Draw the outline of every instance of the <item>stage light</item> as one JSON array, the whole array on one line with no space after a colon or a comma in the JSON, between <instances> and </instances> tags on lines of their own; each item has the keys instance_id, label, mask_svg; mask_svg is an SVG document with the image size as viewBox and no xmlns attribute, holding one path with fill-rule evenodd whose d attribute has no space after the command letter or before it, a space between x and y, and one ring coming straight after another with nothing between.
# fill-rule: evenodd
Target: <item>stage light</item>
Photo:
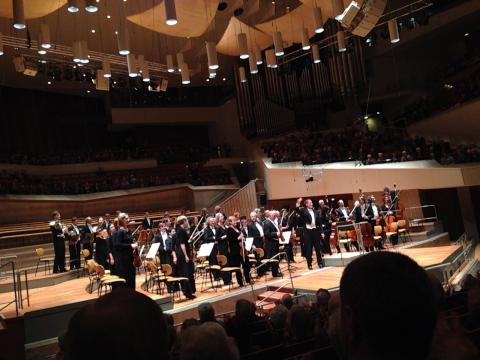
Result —
<instances>
[{"instance_id":1,"label":"stage light","mask_svg":"<svg viewBox=\"0 0 480 360\"><path fill-rule=\"evenodd\" d=\"M303 26L301 33L302 49L306 51L307 51L311 48L308 33L308 29L304 27Z\"/></svg>"},{"instance_id":2,"label":"stage light","mask_svg":"<svg viewBox=\"0 0 480 360\"><path fill-rule=\"evenodd\" d=\"M73 13L75 13L79 11L78 0L68 0L68 6L67 8L68 12Z\"/></svg>"},{"instance_id":3,"label":"stage light","mask_svg":"<svg viewBox=\"0 0 480 360\"><path fill-rule=\"evenodd\" d=\"M255 56L254 54L250 54L249 61L250 74L256 74L258 73L258 69L256 61Z\"/></svg>"},{"instance_id":4,"label":"stage light","mask_svg":"<svg viewBox=\"0 0 480 360\"><path fill-rule=\"evenodd\" d=\"M13 27L20 30L26 28L26 25L24 11L24 5L23 0L14 0L12 1L13 9Z\"/></svg>"},{"instance_id":5,"label":"stage light","mask_svg":"<svg viewBox=\"0 0 480 360\"><path fill-rule=\"evenodd\" d=\"M167 70L169 73L173 73L175 70L173 62L173 56L171 54L167 54L166 57Z\"/></svg>"},{"instance_id":6,"label":"stage light","mask_svg":"<svg viewBox=\"0 0 480 360\"><path fill-rule=\"evenodd\" d=\"M189 84L190 84L190 76L189 69L187 63L183 62L181 66L181 72L182 84L186 85Z\"/></svg>"},{"instance_id":7,"label":"stage light","mask_svg":"<svg viewBox=\"0 0 480 360\"><path fill-rule=\"evenodd\" d=\"M313 44L312 47L312 55L314 63L320 63L321 61L319 52L319 48L317 44Z\"/></svg>"},{"instance_id":8,"label":"stage light","mask_svg":"<svg viewBox=\"0 0 480 360\"><path fill-rule=\"evenodd\" d=\"M239 79L241 83L243 83L247 82L246 74L245 69L242 65L240 68L239 66Z\"/></svg>"},{"instance_id":9,"label":"stage light","mask_svg":"<svg viewBox=\"0 0 480 360\"><path fill-rule=\"evenodd\" d=\"M216 49L216 46L214 42L206 42L206 47L208 63L208 67L211 69L219 69L218 60Z\"/></svg>"},{"instance_id":10,"label":"stage light","mask_svg":"<svg viewBox=\"0 0 480 360\"><path fill-rule=\"evenodd\" d=\"M396 43L400 41L397 23L396 19L393 19L388 21L388 27L390 39L391 44L392 43Z\"/></svg>"},{"instance_id":11,"label":"stage light","mask_svg":"<svg viewBox=\"0 0 480 360\"><path fill-rule=\"evenodd\" d=\"M320 33L324 32L323 21L322 15L321 8L317 7L315 7L312 9L313 13L314 23L315 33Z\"/></svg>"},{"instance_id":12,"label":"stage light","mask_svg":"<svg viewBox=\"0 0 480 360\"><path fill-rule=\"evenodd\" d=\"M167 25L172 26L176 25L178 21L177 20L176 10L175 5L175 1L173 0L164 0L165 6L165 11L166 17L165 21Z\"/></svg>"},{"instance_id":13,"label":"stage light","mask_svg":"<svg viewBox=\"0 0 480 360\"><path fill-rule=\"evenodd\" d=\"M284 55L283 41L282 39L281 32L277 31L276 31L274 32L273 33L273 38L274 46L275 56L279 57Z\"/></svg>"},{"instance_id":14,"label":"stage light","mask_svg":"<svg viewBox=\"0 0 480 360\"><path fill-rule=\"evenodd\" d=\"M239 33L237 36L237 37L239 52L240 59L247 59L249 56L248 52L247 35L244 33Z\"/></svg>"},{"instance_id":15,"label":"stage light","mask_svg":"<svg viewBox=\"0 0 480 360\"><path fill-rule=\"evenodd\" d=\"M85 10L90 13L93 13L98 11L98 7L95 0L85 0Z\"/></svg>"},{"instance_id":16,"label":"stage light","mask_svg":"<svg viewBox=\"0 0 480 360\"><path fill-rule=\"evenodd\" d=\"M338 51L339 52L345 52L346 50L346 46L345 35L344 31L340 30L339 32L338 30L336 37L337 35Z\"/></svg>"}]
</instances>

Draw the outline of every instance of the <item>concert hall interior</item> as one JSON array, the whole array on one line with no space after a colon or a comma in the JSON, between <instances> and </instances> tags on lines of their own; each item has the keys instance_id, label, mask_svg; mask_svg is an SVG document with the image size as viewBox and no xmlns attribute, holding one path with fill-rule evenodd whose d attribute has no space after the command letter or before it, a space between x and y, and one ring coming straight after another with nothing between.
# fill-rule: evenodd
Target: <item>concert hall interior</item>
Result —
<instances>
[{"instance_id":1,"label":"concert hall interior","mask_svg":"<svg viewBox=\"0 0 480 360\"><path fill-rule=\"evenodd\" d=\"M396 360L479 359L480 351L480 0L0 0L0 360L43 359L211 359Z\"/></svg>"}]
</instances>

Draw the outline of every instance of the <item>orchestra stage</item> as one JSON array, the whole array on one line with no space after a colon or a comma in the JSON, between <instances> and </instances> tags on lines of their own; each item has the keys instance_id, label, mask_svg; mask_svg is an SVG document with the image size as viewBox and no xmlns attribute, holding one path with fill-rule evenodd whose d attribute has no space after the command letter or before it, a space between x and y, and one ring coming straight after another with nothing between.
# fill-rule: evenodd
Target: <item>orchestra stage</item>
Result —
<instances>
[{"instance_id":1,"label":"orchestra stage","mask_svg":"<svg viewBox=\"0 0 480 360\"><path fill-rule=\"evenodd\" d=\"M197 279L197 298L191 301L175 298L173 303L170 296L148 293L144 290L145 274L137 274L137 290L147 295L157 302L163 310L173 315L176 324L181 323L184 319L197 316L197 305L205 300L212 303L218 314L233 311L236 299L245 298L256 301L256 295L264 291L268 285L291 287L291 281L300 294L314 294L317 289L324 288L334 292L338 289L344 266L332 266L308 271L305 260L297 255L296 262L292 264L292 280L284 269L284 279L272 279L271 277L259 279L253 287L248 286L241 288L236 287L230 291L227 286L213 290L201 291L201 278ZM52 285L34 288L29 290L30 306L27 306L25 288L23 289L24 307L20 312L23 317L25 325L26 343L35 343L54 338L65 329L68 320L76 310L97 298L97 290L91 294L87 292L89 281L87 275ZM390 251L398 251L411 257L427 270L441 267L453 261L452 259L458 257L462 250L462 246L457 245L396 249ZM11 305L1 312L8 318L15 317L15 306ZM13 292L2 292L0 296L0 304L13 299ZM56 275L43 275L38 274L37 278L48 278ZM282 261L282 266L286 270L286 263Z\"/></svg>"}]
</instances>

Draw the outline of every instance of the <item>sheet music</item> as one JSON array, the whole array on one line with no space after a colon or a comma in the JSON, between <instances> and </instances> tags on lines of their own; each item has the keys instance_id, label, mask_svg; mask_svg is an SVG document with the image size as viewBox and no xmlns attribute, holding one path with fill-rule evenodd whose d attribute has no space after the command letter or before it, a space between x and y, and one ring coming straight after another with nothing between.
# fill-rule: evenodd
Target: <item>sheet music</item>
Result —
<instances>
[{"instance_id":1,"label":"sheet music","mask_svg":"<svg viewBox=\"0 0 480 360\"><path fill-rule=\"evenodd\" d=\"M208 243L202 244L198 252L197 253L197 257L209 257L212 251L215 244L212 242L213 243Z\"/></svg>"},{"instance_id":2,"label":"sheet music","mask_svg":"<svg viewBox=\"0 0 480 360\"><path fill-rule=\"evenodd\" d=\"M150 248L146 256L147 259L154 259L158 251L160 244L161 243L153 243ZM144 245L142 245L142 247L140 251L140 256L141 256L144 249Z\"/></svg>"},{"instance_id":3,"label":"sheet music","mask_svg":"<svg viewBox=\"0 0 480 360\"><path fill-rule=\"evenodd\" d=\"M245 248L248 252L249 251L253 248L252 247L254 239L253 237L247 237L245 241Z\"/></svg>"},{"instance_id":4,"label":"sheet music","mask_svg":"<svg viewBox=\"0 0 480 360\"><path fill-rule=\"evenodd\" d=\"M281 234L283 235L283 239L280 238L279 240L279 244L288 244L290 240L291 235L291 231L285 231Z\"/></svg>"}]
</instances>

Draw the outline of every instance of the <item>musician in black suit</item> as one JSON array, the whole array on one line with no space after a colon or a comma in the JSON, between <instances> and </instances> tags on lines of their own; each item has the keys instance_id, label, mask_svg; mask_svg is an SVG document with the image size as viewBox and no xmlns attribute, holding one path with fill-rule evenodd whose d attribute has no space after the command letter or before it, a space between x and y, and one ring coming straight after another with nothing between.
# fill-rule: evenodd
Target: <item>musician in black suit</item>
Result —
<instances>
[{"instance_id":1,"label":"musician in black suit","mask_svg":"<svg viewBox=\"0 0 480 360\"><path fill-rule=\"evenodd\" d=\"M321 238L322 244L323 253L327 253L332 256L332 252L330 247L331 223L332 223L330 213L331 210L329 206L325 204L325 202L322 198L319 202L319 207L318 211L319 211L322 223L322 229L324 233L324 237Z\"/></svg>"},{"instance_id":2,"label":"musician in black suit","mask_svg":"<svg viewBox=\"0 0 480 360\"><path fill-rule=\"evenodd\" d=\"M227 233L228 249L229 249L227 258L229 267L238 267L242 266L243 271L245 275L245 280L250 284L249 271L249 262L247 253L242 253L242 241L244 241L244 236L241 231L239 227L239 221L234 216L230 216L227 220ZM240 287L244 286L243 279L241 271L237 271L236 276L237 282ZM248 268L246 267L248 263Z\"/></svg>"},{"instance_id":3,"label":"musician in black suit","mask_svg":"<svg viewBox=\"0 0 480 360\"><path fill-rule=\"evenodd\" d=\"M69 253L70 255L70 269L76 269L80 268L80 253L81 249L80 238L80 230L78 227L78 220L75 216L71 220L71 224L68 228Z\"/></svg>"},{"instance_id":4,"label":"musician in black suit","mask_svg":"<svg viewBox=\"0 0 480 360\"><path fill-rule=\"evenodd\" d=\"M176 255L173 248L173 241L171 235L171 230L167 229L164 224L160 224L158 234L154 238L154 242L159 242L159 256L161 264L168 264L173 265L176 260Z\"/></svg>"},{"instance_id":5,"label":"musician in black suit","mask_svg":"<svg viewBox=\"0 0 480 360\"><path fill-rule=\"evenodd\" d=\"M197 297L193 294L196 292L195 285L194 274L193 255L190 243L188 242L189 238L186 228L188 228L188 222L186 216L179 216L176 220L176 224L175 233L173 241L175 249L177 261L176 268L176 276L188 278L188 281L182 281L182 291L187 299L194 299Z\"/></svg>"},{"instance_id":6,"label":"musician in black suit","mask_svg":"<svg viewBox=\"0 0 480 360\"><path fill-rule=\"evenodd\" d=\"M150 215L148 211L145 211L145 216L142 222L142 225L144 230L151 229L153 228L153 221L150 217Z\"/></svg>"},{"instance_id":7,"label":"musician in black suit","mask_svg":"<svg viewBox=\"0 0 480 360\"><path fill-rule=\"evenodd\" d=\"M86 217L85 220L85 225L79 230L81 230L81 234L82 248L85 249L89 250L90 254L89 256L84 259L88 260L92 259L93 254L93 250L92 245L94 240L94 236L95 232L92 224L92 220L91 217Z\"/></svg>"},{"instance_id":8,"label":"musician in black suit","mask_svg":"<svg viewBox=\"0 0 480 360\"><path fill-rule=\"evenodd\" d=\"M281 231L278 222L278 212L274 210L270 210L266 215L268 216L264 223L264 231L266 243L266 258L270 259L279 253L279 240L281 235ZM281 276L278 271L278 262L272 262L271 265L272 276L277 277Z\"/></svg>"},{"instance_id":9,"label":"musician in black suit","mask_svg":"<svg viewBox=\"0 0 480 360\"><path fill-rule=\"evenodd\" d=\"M95 246L95 250L94 259L98 264L102 265L105 269L109 269L108 256L108 230L104 228L105 225L102 217L99 217L98 221L97 230L95 234L95 238L94 240Z\"/></svg>"},{"instance_id":10,"label":"musician in black suit","mask_svg":"<svg viewBox=\"0 0 480 360\"><path fill-rule=\"evenodd\" d=\"M263 223L259 220L257 216L257 212L254 211L250 213L250 221L246 228L246 232L248 233L248 237L252 237L253 239L252 250L259 248L265 251L264 246L264 227ZM259 277L263 276L265 271L265 267L261 267L257 272ZM258 260L257 253L255 253L257 260Z\"/></svg>"},{"instance_id":11,"label":"musician in black suit","mask_svg":"<svg viewBox=\"0 0 480 360\"><path fill-rule=\"evenodd\" d=\"M61 214L57 211L52 212L52 220L49 224L52 235L55 255L54 260L53 269L53 273L65 272L65 235L68 229L61 223Z\"/></svg>"},{"instance_id":12,"label":"musician in black suit","mask_svg":"<svg viewBox=\"0 0 480 360\"><path fill-rule=\"evenodd\" d=\"M377 224L377 220L379 220L381 225L382 225L383 227L384 223L382 224L383 220L381 216L380 208L376 205L375 198L374 196L369 196L368 200L367 209L365 213L365 216L366 214L368 220L372 226L372 230ZM375 243L375 247L380 250L384 248L381 240L376 240Z\"/></svg>"},{"instance_id":13,"label":"musician in black suit","mask_svg":"<svg viewBox=\"0 0 480 360\"><path fill-rule=\"evenodd\" d=\"M305 207L300 207L303 198L298 198L296 204L296 211L300 216L305 224L303 234L305 250L305 256L307 260L308 269L312 271L312 261L313 249L315 249L317 259L317 263L320 269L323 265L320 237L324 237L320 213L313 208L313 203L311 199L307 199L304 203Z\"/></svg>"},{"instance_id":14,"label":"musician in black suit","mask_svg":"<svg viewBox=\"0 0 480 360\"><path fill-rule=\"evenodd\" d=\"M340 222L349 221L350 219L349 213L347 208L344 205L344 204L343 200L339 200L338 203L338 207L336 210L337 218L339 223Z\"/></svg>"}]
</instances>

